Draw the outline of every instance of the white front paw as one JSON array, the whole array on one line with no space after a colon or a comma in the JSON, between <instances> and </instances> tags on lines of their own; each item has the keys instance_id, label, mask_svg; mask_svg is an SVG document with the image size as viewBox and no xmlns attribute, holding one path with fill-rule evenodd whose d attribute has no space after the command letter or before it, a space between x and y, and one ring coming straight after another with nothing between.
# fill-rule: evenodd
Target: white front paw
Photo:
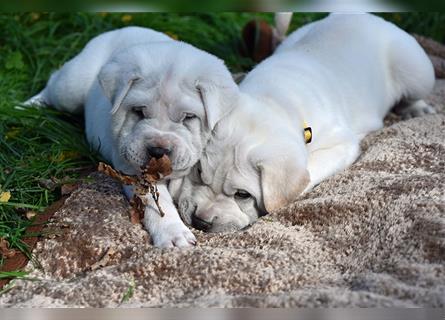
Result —
<instances>
[{"instance_id":1,"label":"white front paw","mask_svg":"<svg viewBox=\"0 0 445 320\"><path fill-rule=\"evenodd\" d=\"M162 225L155 231L151 232L151 236L153 241L153 245L160 248L181 247L188 247L192 246L196 244L196 239L192 232L182 223L171 223L173 224Z\"/></svg>"},{"instance_id":2,"label":"white front paw","mask_svg":"<svg viewBox=\"0 0 445 320\"><path fill-rule=\"evenodd\" d=\"M23 103L22 105L26 106L43 107L47 106L48 104L44 96L43 91L38 94L32 97Z\"/></svg>"}]
</instances>

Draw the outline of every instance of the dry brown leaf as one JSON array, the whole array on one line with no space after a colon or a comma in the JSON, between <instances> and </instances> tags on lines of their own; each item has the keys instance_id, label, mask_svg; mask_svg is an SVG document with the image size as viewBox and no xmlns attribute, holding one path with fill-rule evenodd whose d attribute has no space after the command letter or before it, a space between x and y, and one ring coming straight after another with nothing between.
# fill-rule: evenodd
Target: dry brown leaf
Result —
<instances>
[{"instance_id":1,"label":"dry brown leaf","mask_svg":"<svg viewBox=\"0 0 445 320\"><path fill-rule=\"evenodd\" d=\"M129 185L135 184L137 182L137 178L135 177L125 175L115 170L110 166L102 162L99 162L98 169L99 172L102 172L111 177L119 181L124 184Z\"/></svg>"},{"instance_id":2,"label":"dry brown leaf","mask_svg":"<svg viewBox=\"0 0 445 320\"><path fill-rule=\"evenodd\" d=\"M38 214L34 211L27 211L25 214L25 215L28 220L31 220Z\"/></svg>"},{"instance_id":3,"label":"dry brown leaf","mask_svg":"<svg viewBox=\"0 0 445 320\"><path fill-rule=\"evenodd\" d=\"M52 191L56 189L58 185L58 183L52 179L40 179L38 182L39 186L41 187L49 190Z\"/></svg>"},{"instance_id":4,"label":"dry brown leaf","mask_svg":"<svg viewBox=\"0 0 445 320\"><path fill-rule=\"evenodd\" d=\"M10 244L9 243L6 239L2 238L0 238L0 253L3 257L8 258L14 257L16 254L16 250L12 249L9 248Z\"/></svg>"},{"instance_id":5,"label":"dry brown leaf","mask_svg":"<svg viewBox=\"0 0 445 320\"><path fill-rule=\"evenodd\" d=\"M164 155L160 159L151 158L146 167L142 169L142 176L145 181L152 182L156 182L164 177L169 175L172 171L171 162L168 156Z\"/></svg>"},{"instance_id":6,"label":"dry brown leaf","mask_svg":"<svg viewBox=\"0 0 445 320\"><path fill-rule=\"evenodd\" d=\"M91 270L93 271L106 266L111 258L116 252L116 250L112 247L110 247L106 252L101 258L101 259L92 265L91 266Z\"/></svg>"},{"instance_id":7,"label":"dry brown leaf","mask_svg":"<svg viewBox=\"0 0 445 320\"><path fill-rule=\"evenodd\" d=\"M75 183L71 184L63 184L61 187L61 195L63 196L68 195L75 191L79 186L79 184L78 183Z\"/></svg>"},{"instance_id":8,"label":"dry brown leaf","mask_svg":"<svg viewBox=\"0 0 445 320\"><path fill-rule=\"evenodd\" d=\"M132 199L131 198L130 203L132 207L130 211L130 220L132 224L139 224L143 218L144 216L144 205L140 197L134 195Z\"/></svg>"},{"instance_id":9,"label":"dry brown leaf","mask_svg":"<svg viewBox=\"0 0 445 320\"><path fill-rule=\"evenodd\" d=\"M130 219L132 223L140 223L144 216L145 198L148 194L151 194L162 218L165 215L159 203L159 192L156 185L156 182L172 173L171 162L167 155L165 155L159 159L151 158L145 167L141 168L141 175L137 176L138 177L124 175L106 164L99 162L98 171L102 172L126 185L133 185L135 190L135 194L133 198L130 202L132 209L130 212Z\"/></svg>"}]
</instances>

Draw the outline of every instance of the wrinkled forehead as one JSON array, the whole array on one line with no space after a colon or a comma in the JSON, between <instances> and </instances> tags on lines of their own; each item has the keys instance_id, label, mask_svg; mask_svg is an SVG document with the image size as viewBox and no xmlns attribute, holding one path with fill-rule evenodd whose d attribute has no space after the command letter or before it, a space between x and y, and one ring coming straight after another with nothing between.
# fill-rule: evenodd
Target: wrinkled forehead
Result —
<instances>
[{"instance_id":1,"label":"wrinkled forehead","mask_svg":"<svg viewBox=\"0 0 445 320\"><path fill-rule=\"evenodd\" d=\"M240 140L240 143L229 143L229 141L221 141L217 148L209 148L202 157L200 163L202 172L201 177L204 183L210 187L216 193L221 193L230 195L236 192L237 189L245 190L253 194L260 194L259 174L258 169L255 164L251 160L251 148ZM216 144L214 140L212 144Z\"/></svg>"},{"instance_id":2,"label":"wrinkled forehead","mask_svg":"<svg viewBox=\"0 0 445 320\"><path fill-rule=\"evenodd\" d=\"M237 105L232 113L218 125L211 139L207 145L205 153L201 159L202 178L206 184L211 186L214 191L228 193L234 189L243 189L257 196L261 195L260 172L258 164L274 155L275 151L283 147L284 140L279 124L272 115L266 114L265 102L254 98L246 97L239 100Z\"/></svg>"},{"instance_id":3,"label":"wrinkled forehead","mask_svg":"<svg viewBox=\"0 0 445 320\"><path fill-rule=\"evenodd\" d=\"M195 90L191 84L187 83L187 79L176 78L170 75L162 75L153 73L149 75L144 75L134 83L125 98L124 103L130 106L140 106L155 107L161 112L163 111L168 113L183 112L193 113L201 117L204 113L204 109L199 97L199 93Z\"/></svg>"}]
</instances>

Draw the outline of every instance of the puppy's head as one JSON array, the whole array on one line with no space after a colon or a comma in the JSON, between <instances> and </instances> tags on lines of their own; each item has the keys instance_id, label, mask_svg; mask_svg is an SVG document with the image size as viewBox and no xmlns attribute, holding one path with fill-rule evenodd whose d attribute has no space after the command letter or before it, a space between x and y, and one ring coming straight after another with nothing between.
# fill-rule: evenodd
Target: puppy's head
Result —
<instances>
[{"instance_id":1,"label":"puppy's head","mask_svg":"<svg viewBox=\"0 0 445 320\"><path fill-rule=\"evenodd\" d=\"M213 232L231 231L244 228L253 223L258 217L284 206L294 200L302 192L309 182L309 174L306 168L307 156L302 135L297 137L287 130L285 125L281 123L273 114L263 115L258 112L251 112L238 108L233 113L219 124L200 161L184 180L179 192L173 188L172 193L176 199L182 215L187 218L189 223L202 230ZM256 110L263 110L257 103Z\"/></svg>"},{"instance_id":2,"label":"puppy's head","mask_svg":"<svg viewBox=\"0 0 445 320\"><path fill-rule=\"evenodd\" d=\"M158 158L166 154L171 158L173 171L172 177L178 177L188 173L189 169L196 163L209 136L218 121L230 112L238 96L238 89L224 63L216 57L181 42L172 41L133 46L115 54L101 70L98 78L104 94L110 100L112 119L112 136L121 158L135 171L152 157Z\"/></svg>"}]
</instances>

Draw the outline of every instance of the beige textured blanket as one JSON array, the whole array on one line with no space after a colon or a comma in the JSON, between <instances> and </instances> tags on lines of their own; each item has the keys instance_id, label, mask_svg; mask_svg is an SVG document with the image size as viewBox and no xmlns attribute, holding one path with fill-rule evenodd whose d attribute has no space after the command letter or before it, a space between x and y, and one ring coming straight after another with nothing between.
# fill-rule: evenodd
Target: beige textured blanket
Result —
<instances>
[{"instance_id":1,"label":"beige textured blanket","mask_svg":"<svg viewBox=\"0 0 445 320\"><path fill-rule=\"evenodd\" d=\"M445 136L445 81L440 81L430 100L440 114L402 121L392 114L388 116L385 128L366 137L362 143L363 154L353 166L322 183L309 193L275 214L263 218L247 231L231 234L204 234L196 230L199 246L185 250L160 250L149 245L148 236L141 226L130 224L128 217L129 206L116 183L100 174L93 174L94 182L86 184L72 194L62 209L57 212L47 231L50 235L38 243L35 253L43 269L35 269L29 263L30 277L40 279L36 281L15 280L14 287L0 298L2 306L139 306L424 306L445 307Z\"/></svg>"}]
</instances>

